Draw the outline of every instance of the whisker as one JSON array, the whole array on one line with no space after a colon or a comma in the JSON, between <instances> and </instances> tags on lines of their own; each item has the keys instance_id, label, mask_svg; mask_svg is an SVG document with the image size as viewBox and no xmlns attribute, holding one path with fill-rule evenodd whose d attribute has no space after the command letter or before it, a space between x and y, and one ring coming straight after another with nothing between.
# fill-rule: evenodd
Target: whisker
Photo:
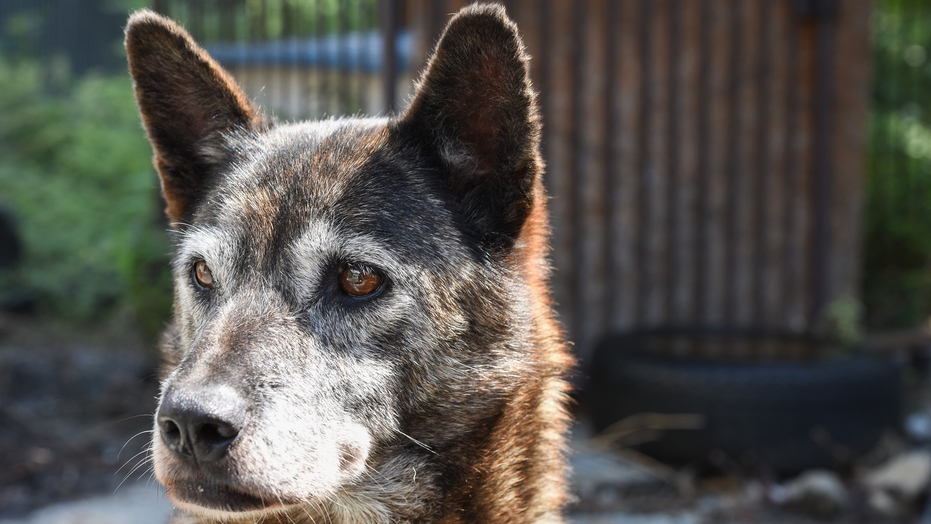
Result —
<instances>
[{"instance_id":1,"label":"whisker","mask_svg":"<svg viewBox=\"0 0 931 524\"><path fill-rule=\"evenodd\" d=\"M150 413L146 413L144 414L140 414L127 417L113 422L114 423L119 423L127 421L135 418L146 417L150 417L154 416Z\"/></svg>"},{"instance_id":2,"label":"whisker","mask_svg":"<svg viewBox=\"0 0 931 524\"><path fill-rule=\"evenodd\" d=\"M305 513L310 520L311 524L316 524L315 520L306 507L301 506L301 510Z\"/></svg>"},{"instance_id":3,"label":"whisker","mask_svg":"<svg viewBox=\"0 0 931 524\"><path fill-rule=\"evenodd\" d=\"M148 457L146 457L138 462L126 475L124 478L124 481L131 476L142 467L147 465L150 461Z\"/></svg>"},{"instance_id":4,"label":"whisker","mask_svg":"<svg viewBox=\"0 0 931 524\"><path fill-rule=\"evenodd\" d=\"M119 457L122 452L129 443L134 439L139 436L144 434L151 433L155 430L145 430L138 433L129 438L123 445L118 453L117 459L119 459Z\"/></svg>"},{"instance_id":5,"label":"whisker","mask_svg":"<svg viewBox=\"0 0 931 524\"><path fill-rule=\"evenodd\" d=\"M124 462L124 464L113 473L115 474L119 473L122 469L128 465L131 461L137 457L146 453L150 450L147 446L146 448L132 456Z\"/></svg>"},{"instance_id":6,"label":"whisker","mask_svg":"<svg viewBox=\"0 0 931 524\"><path fill-rule=\"evenodd\" d=\"M414 443L433 454L438 456L438 453L431 448L429 446L398 430L397 432L410 440Z\"/></svg>"},{"instance_id":7,"label":"whisker","mask_svg":"<svg viewBox=\"0 0 931 524\"><path fill-rule=\"evenodd\" d=\"M151 479L152 478L152 474L154 471L154 466L150 464L137 478L137 482L141 480L145 475L149 475Z\"/></svg>"},{"instance_id":8,"label":"whisker","mask_svg":"<svg viewBox=\"0 0 931 524\"><path fill-rule=\"evenodd\" d=\"M145 459L139 461L124 477L117 487L114 490L114 495L118 491L121 486L130 478L132 474L136 471L142 466L148 463L148 458L143 458Z\"/></svg>"}]
</instances>

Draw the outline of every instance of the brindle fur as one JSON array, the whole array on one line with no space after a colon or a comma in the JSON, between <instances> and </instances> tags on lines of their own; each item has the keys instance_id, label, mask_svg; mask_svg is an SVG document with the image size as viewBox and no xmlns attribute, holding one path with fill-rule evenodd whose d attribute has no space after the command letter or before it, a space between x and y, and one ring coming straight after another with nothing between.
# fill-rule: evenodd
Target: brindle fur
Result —
<instances>
[{"instance_id":1,"label":"brindle fur","mask_svg":"<svg viewBox=\"0 0 931 524\"><path fill-rule=\"evenodd\" d=\"M565 500L566 370L573 364L554 316L547 286L547 216L539 147L540 125L525 52L515 27L499 6L472 5L451 19L405 113L392 119L343 119L293 124L276 123L264 117L229 76L178 25L145 9L130 16L125 44L142 119L153 148L175 240L175 314L162 342L166 365L160 403L170 396L223 409L227 398L237 399L247 416L243 428L220 460L196 464L171 452L156 430L152 444L155 473L181 511L173 522L360 523L558 523ZM387 282L377 296L357 299L338 291L340 265L352 262L377 267ZM202 258L212 270L215 287L201 290L192 281L191 265ZM243 512L243 496L261 504Z\"/></svg>"}]
</instances>

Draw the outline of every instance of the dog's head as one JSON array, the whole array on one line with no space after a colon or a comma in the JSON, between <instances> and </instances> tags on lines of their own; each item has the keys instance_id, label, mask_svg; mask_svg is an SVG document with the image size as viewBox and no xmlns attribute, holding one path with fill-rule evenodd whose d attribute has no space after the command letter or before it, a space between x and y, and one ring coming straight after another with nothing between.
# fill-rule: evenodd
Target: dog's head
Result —
<instances>
[{"instance_id":1,"label":"dog's head","mask_svg":"<svg viewBox=\"0 0 931 524\"><path fill-rule=\"evenodd\" d=\"M302 124L276 124L262 116L231 78L178 25L147 10L132 15L126 31L126 45L138 103L152 147L174 233L175 319L164 344L168 367L157 412L153 448L155 472L174 502L188 509L221 519L262 515L294 506L313 507L367 484L390 483L400 475L416 475L417 460L450 451L495 414L529 364L525 331L532 328L528 290L540 276L544 228L538 147L539 123L528 75L528 62L515 27L498 7L474 6L461 11L448 25L406 111L396 119L338 119Z\"/></svg>"}]
</instances>

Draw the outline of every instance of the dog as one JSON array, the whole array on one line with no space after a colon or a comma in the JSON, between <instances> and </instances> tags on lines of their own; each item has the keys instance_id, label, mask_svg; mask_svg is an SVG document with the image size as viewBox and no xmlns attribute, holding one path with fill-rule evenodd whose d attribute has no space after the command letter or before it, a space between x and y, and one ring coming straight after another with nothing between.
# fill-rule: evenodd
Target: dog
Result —
<instances>
[{"instance_id":1,"label":"dog","mask_svg":"<svg viewBox=\"0 0 931 524\"><path fill-rule=\"evenodd\" d=\"M357 523L559 523L566 498L567 372L574 364L554 314L548 289L548 223L540 153L540 120L529 76L529 60L515 25L498 5L471 5L452 17L426 66L407 109L391 118L341 118L301 123L277 123L262 115L233 80L178 24L145 9L130 16L124 39L138 107L150 141L173 236L174 316L161 342L165 365L151 446L154 473L179 511L172 522Z\"/></svg>"}]
</instances>

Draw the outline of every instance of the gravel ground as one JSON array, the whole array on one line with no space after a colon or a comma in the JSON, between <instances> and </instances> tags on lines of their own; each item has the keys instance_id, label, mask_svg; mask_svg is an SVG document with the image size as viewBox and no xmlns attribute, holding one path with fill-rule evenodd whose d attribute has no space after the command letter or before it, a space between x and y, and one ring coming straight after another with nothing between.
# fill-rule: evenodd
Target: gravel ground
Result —
<instances>
[{"instance_id":1,"label":"gravel ground","mask_svg":"<svg viewBox=\"0 0 931 524\"><path fill-rule=\"evenodd\" d=\"M24 519L8 520L0 520L0 524L165 524L173 509L159 489L151 483L141 483L121 487L116 493L74 501L53 504L34 512Z\"/></svg>"},{"instance_id":2,"label":"gravel ground","mask_svg":"<svg viewBox=\"0 0 931 524\"><path fill-rule=\"evenodd\" d=\"M145 451L158 387L154 369L157 365L153 348L133 337L98 337L98 342L82 342L29 318L0 316L0 524L153 524L165 522L172 511L159 486L151 481ZM854 478L832 478L845 501L834 505L816 492L793 503L785 503L792 485L743 475L697 479L686 471L677 471L627 451L610 451L595 447L585 423L579 423L573 430L572 451L574 505L569 508L569 521L578 524L817 524L827 522L858 524L916 523L926 496L920 495L900 504L898 516L881 516L867 507L867 495Z\"/></svg>"},{"instance_id":3,"label":"gravel ground","mask_svg":"<svg viewBox=\"0 0 931 524\"><path fill-rule=\"evenodd\" d=\"M0 519L20 518L30 512L57 502L113 492L124 478L131 480L147 473L145 465L132 471L143 457L158 385L153 373L153 353L137 342L125 342L117 347L106 347L79 343L30 318L2 317L0 321Z\"/></svg>"}]
</instances>

